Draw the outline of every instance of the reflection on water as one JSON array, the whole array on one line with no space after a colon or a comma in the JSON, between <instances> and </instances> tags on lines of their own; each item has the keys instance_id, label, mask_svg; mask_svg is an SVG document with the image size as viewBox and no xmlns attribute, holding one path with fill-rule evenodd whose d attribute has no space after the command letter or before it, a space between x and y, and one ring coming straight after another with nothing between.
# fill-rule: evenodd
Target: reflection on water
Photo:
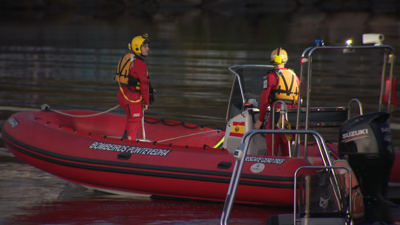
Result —
<instances>
[{"instance_id":1,"label":"reflection on water","mask_svg":"<svg viewBox=\"0 0 400 225\"><path fill-rule=\"evenodd\" d=\"M155 198L135 197L126 197L88 190L81 186L72 184L25 164L7 163L2 162L0 166L1 179L0 186L1 199L0 210L0 224L7 224L218 224L223 207L223 203L154 197ZM265 224L267 216L290 211L290 208L263 207L247 205L234 205L230 224Z\"/></svg>"},{"instance_id":2,"label":"reflection on water","mask_svg":"<svg viewBox=\"0 0 400 225\"><path fill-rule=\"evenodd\" d=\"M0 221L4 220L6 216L20 214L22 209L26 207L32 207L47 202L51 202L55 200L66 182L51 175L34 168L32 166L25 164L5 162L0 162L1 179L0 186L1 193L0 216L1 214Z\"/></svg>"},{"instance_id":3,"label":"reflection on water","mask_svg":"<svg viewBox=\"0 0 400 225\"><path fill-rule=\"evenodd\" d=\"M384 43L400 50L399 20L395 14L381 14L360 10L356 12L325 11L311 6L296 7L291 1L290 7L274 6L275 8L228 9L220 10L193 8L182 10L173 9L113 14L107 11L84 11L68 14L60 14L18 11L7 11L1 16L0 37L0 106L30 107L37 108L46 103L55 109L87 109L104 111L117 105L117 86L113 78L118 61L127 51L127 45L132 37L147 32L151 36L150 56L145 59L153 85L157 91L155 103L146 111L146 115L200 124L215 124L221 128L225 127L225 114L233 77L228 70L229 66L243 64L267 64L271 50L280 46L289 51L288 67L300 73L300 55L305 48L313 45L316 38L323 38L326 45L343 45L346 39L353 38L354 44L361 44L361 33L383 33L385 37ZM107 196L95 197L90 194L71 200L59 199L60 193L64 190L66 182L29 166L10 160L0 157L0 192L1 196L0 213L0 221L6 221L10 224L65 223L72 213L80 220L90 223L103 223L120 224L127 220L139 220L154 224L165 222L163 215L177 225L183 220L188 220L195 224L217 223L222 205L218 203L184 202L159 199L148 200L117 199ZM381 53L364 53L358 51L350 55L319 53L314 56L311 105L316 106L346 106L350 98L357 97L363 102L364 112L377 111L382 57ZM237 210L237 222L244 218L255 217L254 223L264 222L268 213L275 213L276 209L255 207ZM328 141L337 142L337 129L331 128L322 132ZM391 118L391 123L400 123L399 106L394 109ZM392 132L395 147L400 146L400 132ZM0 119L1 127L10 114L1 112ZM399 64L396 58L394 77L399 77ZM139 206L148 209L135 214ZM160 216L153 220L148 218L156 213ZM115 113L125 114L122 109L115 109ZM172 211L184 211L178 217Z\"/></svg>"},{"instance_id":4,"label":"reflection on water","mask_svg":"<svg viewBox=\"0 0 400 225\"><path fill-rule=\"evenodd\" d=\"M181 224L193 225L202 224L206 225L213 224L219 224L223 206L223 202L198 201L183 199L156 197L149 198L143 197L131 197L115 195L89 190L79 185L73 184L55 177L47 173L32 167L26 164L6 162L2 161L0 167L1 180L0 185L0 224L8 225L65 224ZM268 216L278 214L292 212L292 207L278 207L235 204L232 209L229 224L265 224ZM375 221L384 221L388 223L395 221L400 221L398 208L388 207L376 207L366 206L366 216L363 224L371 224Z\"/></svg>"}]
</instances>

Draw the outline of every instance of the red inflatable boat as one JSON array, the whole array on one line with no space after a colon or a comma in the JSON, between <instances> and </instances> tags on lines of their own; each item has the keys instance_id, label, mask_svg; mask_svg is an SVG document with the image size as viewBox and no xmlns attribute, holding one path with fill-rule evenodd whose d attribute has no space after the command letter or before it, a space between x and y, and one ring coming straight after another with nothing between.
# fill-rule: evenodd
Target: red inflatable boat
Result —
<instances>
[{"instance_id":1,"label":"red inflatable boat","mask_svg":"<svg viewBox=\"0 0 400 225\"><path fill-rule=\"evenodd\" d=\"M226 195L232 172L235 157L225 149L209 147L218 144L224 136L225 132L174 121L166 121L146 116L145 123L147 139L152 141L130 141L119 138L125 127L125 115L121 115L108 113L92 117L73 117L94 114L94 111L62 111L75 116L68 116L54 112L45 111L35 112L20 112L9 118L2 131L4 141L12 153L27 163L63 179L86 186L112 192L130 192L135 193L221 201L225 200ZM293 205L293 176L296 169L301 166L311 164L306 160L299 158L289 158L266 156L249 156L246 160L236 198L236 202L275 205ZM254 167L261 164L266 165L262 170Z\"/></svg>"}]
</instances>

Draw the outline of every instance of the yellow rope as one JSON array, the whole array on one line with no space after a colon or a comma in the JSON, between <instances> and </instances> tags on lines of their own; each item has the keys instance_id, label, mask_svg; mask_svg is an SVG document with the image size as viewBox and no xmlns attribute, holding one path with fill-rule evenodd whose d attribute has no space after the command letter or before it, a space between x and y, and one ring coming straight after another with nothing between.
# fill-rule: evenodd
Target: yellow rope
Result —
<instances>
[{"instance_id":1,"label":"yellow rope","mask_svg":"<svg viewBox=\"0 0 400 225\"><path fill-rule=\"evenodd\" d=\"M212 147L214 148L218 148L224 141L225 137L223 137L217 144Z\"/></svg>"},{"instance_id":2,"label":"yellow rope","mask_svg":"<svg viewBox=\"0 0 400 225\"><path fill-rule=\"evenodd\" d=\"M132 103L137 103L141 101L142 100L142 96L140 93L140 97L139 99L135 101L136 100L130 100L125 94L122 87L121 86L119 80L118 81L119 87L121 92L122 92L123 95L126 100Z\"/></svg>"}]
</instances>

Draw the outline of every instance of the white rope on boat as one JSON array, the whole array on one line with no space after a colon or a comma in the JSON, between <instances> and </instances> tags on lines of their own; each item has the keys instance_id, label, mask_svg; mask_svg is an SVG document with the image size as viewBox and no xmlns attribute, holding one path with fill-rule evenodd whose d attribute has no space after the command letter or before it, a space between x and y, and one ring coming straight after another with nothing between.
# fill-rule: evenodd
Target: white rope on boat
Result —
<instances>
[{"instance_id":1,"label":"white rope on boat","mask_svg":"<svg viewBox=\"0 0 400 225\"><path fill-rule=\"evenodd\" d=\"M25 108L21 107L5 106L0 106L0 110L3 111L24 111L28 112L33 111L40 111L39 109L35 108Z\"/></svg>"},{"instance_id":2,"label":"white rope on boat","mask_svg":"<svg viewBox=\"0 0 400 225\"><path fill-rule=\"evenodd\" d=\"M182 136L171 138L159 141L155 141L158 143L168 141L177 139L191 136L202 134L213 132L217 132L221 130L212 130L210 131L200 132L198 133L190 134Z\"/></svg>"},{"instance_id":3,"label":"white rope on boat","mask_svg":"<svg viewBox=\"0 0 400 225\"><path fill-rule=\"evenodd\" d=\"M57 113L68 116L75 117L87 117L100 115L104 113L106 113L113 110L118 107L120 106L118 105L106 111L95 114L87 115L75 115L69 114L56 110L54 110L50 109L50 106L46 104L45 104L41 106L42 111L43 110L47 107L50 110ZM208 133L213 132L217 132L221 130L210 130L212 131L208 131L191 134L181 136L167 139L159 141L157 141L157 143L164 142L172 140L174 140L191 136Z\"/></svg>"},{"instance_id":4,"label":"white rope on boat","mask_svg":"<svg viewBox=\"0 0 400 225\"><path fill-rule=\"evenodd\" d=\"M49 105L48 104L44 104L41 106L41 110L45 110L46 108L46 107L50 110L57 113L68 116L75 117L88 117L97 116L111 111L119 107L119 105L117 105L114 107L107 110L106 111L94 114L86 115L75 115L66 113L56 110L51 109Z\"/></svg>"},{"instance_id":5,"label":"white rope on boat","mask_svg":"<svg viewBox=\"0 0 400 225\"><path fill-rule=\"evenodd\" d=\"M116 106L103 112L98 113L94 114L86 115L75 115L62 112L58 110L51 109L49 105L48 104L44 104L41 106L41 110L45 110L46 108L51 111L57 113L67 116L76 117L90 117L100 115L111 111L120 106L118 105ZM187 137L192 136L213 132L218 132L221 130L210 130L212 131L208 131L190 134L172 138L167 139L163 140L157 141L158 143L163 142L174 140ZM37 109L22 108L14 107L0 107L0 109L5 110L25 111L40 111ZM2 138L0 133L0 139Z\"/></svg>"}]
</instances>

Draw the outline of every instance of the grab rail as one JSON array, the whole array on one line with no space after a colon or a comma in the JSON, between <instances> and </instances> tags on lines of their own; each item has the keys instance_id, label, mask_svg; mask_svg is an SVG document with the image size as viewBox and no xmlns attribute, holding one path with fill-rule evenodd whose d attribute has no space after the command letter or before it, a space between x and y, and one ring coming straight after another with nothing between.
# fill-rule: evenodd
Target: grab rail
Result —
<instances>
[{"instance_id":1,"label":"grab rail","mask_svg":"<svg viewBox=\"0 0 400 225\"><path fill-rule=\"evenodd\" d=\"M346 119L350 119L351 114L350 113L351 109L350 106L352 102L357 102L357 103L359 107L359 111L360 115L363 115L363 111L361 101L360 101L356 98L354 98L350 100L348 104L348 118Z\"/></svg>"},{"instance_id":2,"label":"grab rail","mask_svg":"<svg viewBox=\"0 0 400 225\"><path fill-rule=\"evenodd\" d=\"M237 189L247 153L250 145L250 141L255 135L260 134L270 134L274 133L279 134L305 134L312 135L315 139L317 145L324 165L327 166L334 166L329 155L325 141L320 133L316 131L312 130L269 130L265 129L263 130L252 130L245 133L240 142L239 149L234 152L234 156L237 158L234 166L225 202L223 210L220 221L220 224L223 225L227 224L233 204ZM338 186L336 185L334 190L336 198L340 197ZM335 179L335 183L338 185L339 181Z\"/></svg>"}]
</instances>

